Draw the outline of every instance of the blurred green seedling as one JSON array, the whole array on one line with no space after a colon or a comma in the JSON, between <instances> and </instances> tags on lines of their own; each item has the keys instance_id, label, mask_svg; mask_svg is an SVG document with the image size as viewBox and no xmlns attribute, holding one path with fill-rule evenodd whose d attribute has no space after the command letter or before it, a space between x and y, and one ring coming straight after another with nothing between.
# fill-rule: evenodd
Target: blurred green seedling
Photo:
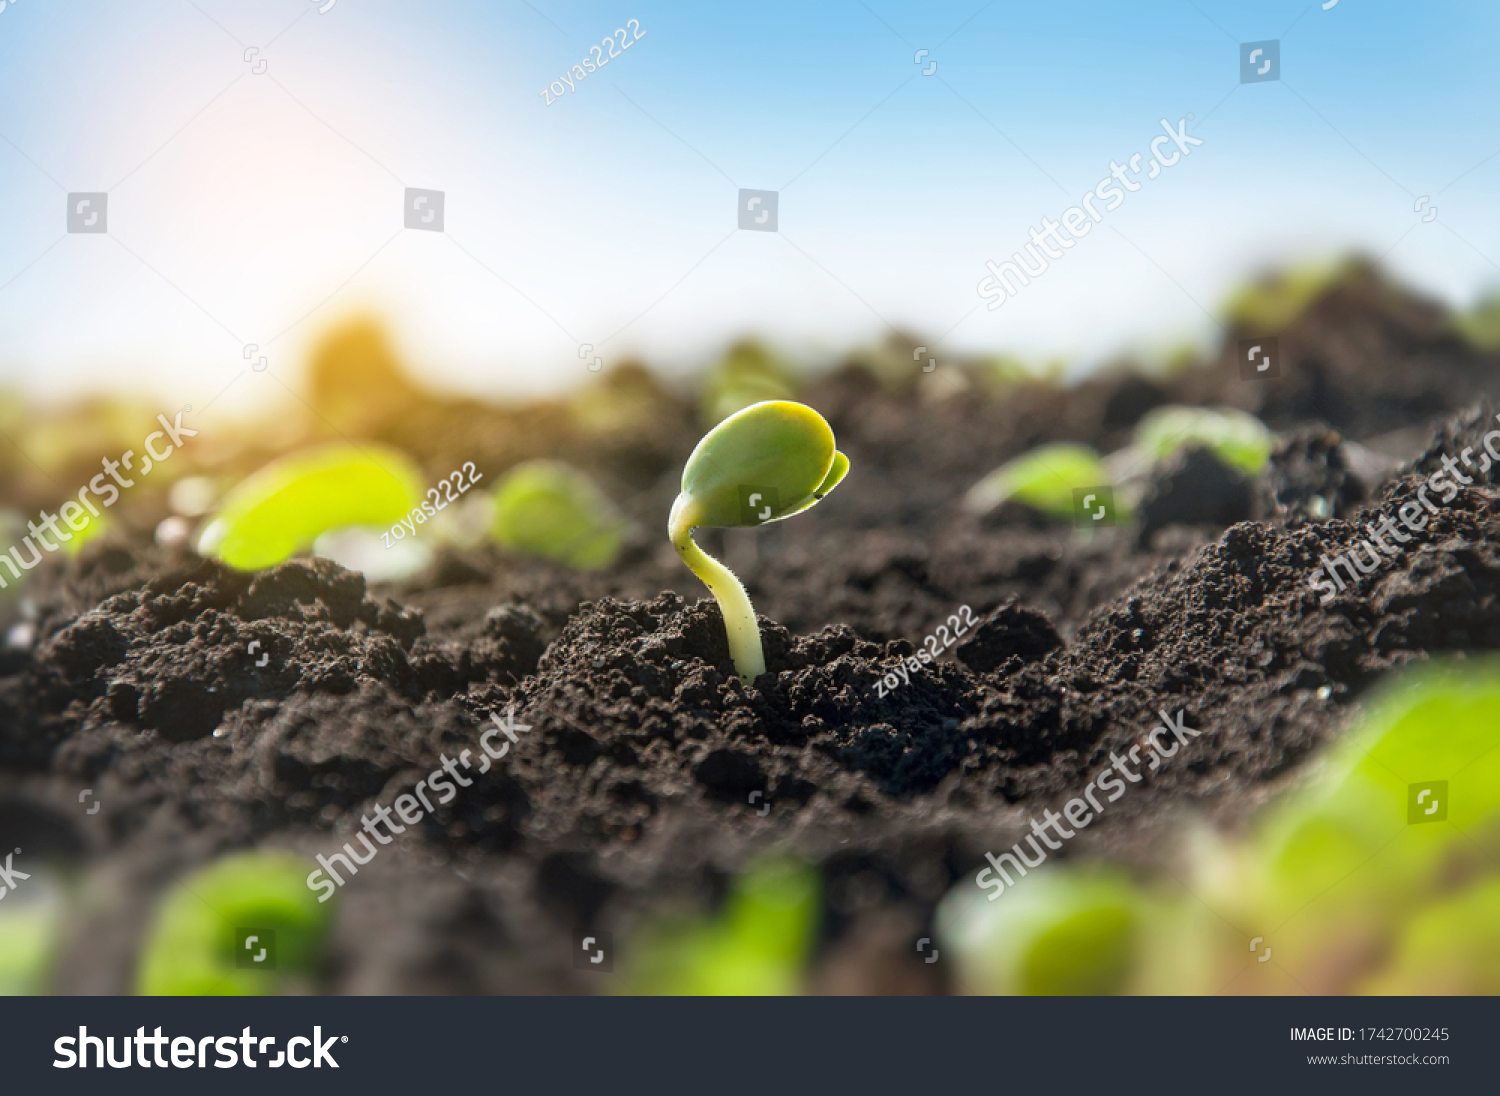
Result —
<instances>
[{"instance_id":1,"label":"blurred green seedling","mask_svg":"<svg viewBox=\"0 0 1500 1096\"><path fill-rule=\"evenodd\" d=\"M788 995L797 993L817 929L820 897L818 872L796 860L770 859L756 862L736 881L721 910L713 917L661 919L647 926L631 943L629 966L623 973L620 992L636 995Z\"/></svg>"},{"instance_id":2,"label":"blurred green seedling","mask_svg":"<svg viewBox=\"0 0 1500 1096\"><path fill-rule=\"evenodd\" d=\"M1402 929L1388 965L1361 985L1361 992L1378 995L1421 996L1492 996L1500 991L1500 876L1479 882L1452 897L1443 898L1418 913Z\"/></svg>"},{"instance_id":3,"label":"blurred green seedling","mask_svg":"<svg viewBox=\"0 0 1500 1096\"><path fill-rule=\"evenodd\" d=\"M1364 885L1377 887L1393 900L1431 886L1445 868L1448 854L1475 848L1500 817L1500 664L1488 659L1476 662L1435 665L1408 672L1388 683L1371 701L1360 727L1341 743L1327 763L1328 777L1281 804L1265 821L1258 841L1277 891L1290 902L1320 890L1330 871L1351 871L1380 850L1379 871L1369 873Z\"/></svg>"},{"instance_id":4,"label":"blurred green seedling","mask_svg":"<svg viewBox=\"0 0 1500 1096\"><path fill-rule=\"evenodd\" d=\"M1055 359L1039 364L1030 364L1015 356L1002 354L979 360L972 368L973 377L993 398L1005 398L1016 388L1026 385L1059 387L1066 377L1067 365L1064 360Z\"/></svg>"},{"instance_id":5,"label":"blurred green seedling","mask_svg":"<svg viewBox=\"0 0 1500 1096\"><path fill-rule=\"evenodd\" d=\"M1405 933L1404 949L1427 947L1415 926L1432 904L1448 902L1457 883L1497 879L1500 849L1500 661L1487 659L1427 666L1396 676L1373 696L1360 723L1323 762L1323 775L1273 807L1258 825L1235 891L1242 896L1240 919L1256 924L1286 925L1275 941L1290 970L1302 964L1318 965L1331 948L1368 956L1390 955ZM1473 907L1459 903L1440 916L1448 923ZM1464 927L1461 935L1481 938L1488 930L1478 923ZM1500 992L1500 984L1491 983L1484 992Z\"/></svg>"},{"instance_id":6,"label":"blurred green seedling","mask_svg":"<svg viewBox=\"0 0 1500 1096\"><path fill-rule=\"evenodd\" d=\"M592 383L581 386L567 399L569 417L578 431L586 436L646 434L655 429L657 424L675 412L675 404L652 374L638 361L626 361L602 374Z\"/></svg>"},{"instance_id":7,"label":"blurred green seedling","mask_svg":"<svg viewBox=\"0 0 1500 1096\"><path fill-rule=\"evenodd\" d=\"M115 523L109 518L106 512L101 512L98 516L83 515L84 524L81 529L73 530L71 539L62 545L64 552L70 555L75 555L88 543L100 537L115 527Z\"/></svg>"},{"instance_id":8,"label":"blurred green seedling","mask_svg":"<svg viewBox=\"0 0 1500 1096\"><path fill-rule=\"evenodd\" d=\"M722 421L700 440L684 467L681 490L670 513L668 531L671 542L689 569L703 581L718 602L724 618L730 653L739 676L747 684L766 671L762 643L753 608L740 580L726 567L700 550L690 534L698 526L728 528L757 526L784 519L812 507L838 485L849 469L849 459L836 449L832 429L814 409L792 401L767 401L747 407Z\"/></svg>"},{"instance_id":9,"label":"blurred green seedling","mask_svg":"<svg viewBox=\"0 0 1500 1096\"><path fill-rule=\"evenodd\" d=\"M1182 448L1195 444L1208 449L1225 464L1253 477L1259 474L1269 459L1274 443L1274 436L1256 417L1231 408L1200 408L1174 405L1154 409L1142 419L1135 430L1135 443L1140 450L1158 461L1164 460Z\"/></svg>"},{"instance_id":10,"label":"blurred green seedling","mask_svg":"<svg viewBox=\"0 0 1500 1096\"><path fill-rule=\"evenodd\" d=\"M1273 334L1284 329L1299 317L1317 299L1357 275L1360 266L1353 259L1311 263L1276 273L1249 283L1234 292L1224 306L1227 319L1236 328L1259 335Z\"/></svg>"},{"instance_id":11,"label":"blurred green seedling","mask_svg":"<svg viewBox=\"0 0 1500 1096\"><path fill-rule=\"evenodd\" d=\"M398 521L421 502L421 471L401 452L384 446L335 443L306 449L275 460L229 491L198 538L197 550L201 555L216 557L241 571L268 568L312 547L318 536L330 530L359 526L385 528Z\"/></svg>"},{"instance_id":12,"label":"blurred green seedling","mask_svg":"<svg viewBox=\"0 0 1500 1096\"><path fill-rule=\"evenodd\" d=\"M964 497L964 508L972 513L987 513L1008 500L1020 502L1049 515L1066 519L1074 514L1074 489L1111 484L1110 476L1095 451L1087 446L1071 443L1056 443L1041 446L1007 462L974 485Z\"/></svg>"},{"instance_id":13,"label":"blurred green seedling","mask_svg":"<svg viewBox=\"0 0 1500 1096\"><path fill-rule=\"evenodd\" d=\"M1500 349L1500 294L1492 294L1482 299L1471 308L1458 314L1453 320L1461 335L1478 349L1493 352Z\"/></svg>"},{"instance_id":14,"label":"blurred green seedling","mask_svg":"<svg viewBox=\"0 0 1500 1096\"><path fill-rule=\"evenodd\" d=\"M971 992L1000 995L1096 995L1125 993L1136 972L1142 950L1143 903L1129 877L1095 866L1051 865L1022 877L995 902L976 901L973 886L956 887L939 911L939 945L952 949L965 987Z\"/></svg>"},{"instance_id":15,"label":"blurred green seedling","mask_svg":"<svg viewBox=\"0 0 1500 1096\"><path fill-rule=\"evenodd\" d=\"M0 908L0 996L31 995L45 992L47 975L56 951L61 910L57 894L49 892L39 879L28 882L25 888L5 896L7 900Z\"/></svg>"},{"instance_id":16,"label":"blurred green seedling","mask_svg":"<svg viewBox=\"0 0 1500 1096\"><path fill-rule=\"evenodd\" d=\"M285 989L312 990L317 977L319 952L329 924L329 907L320 904L305 882L307 863L287 853L249 852L224 858L179 883L164 899L145 943L138 970L138 992L143 995L223 996L272 994ZM264 950L263 962L274 963L274 970L254 965Z\"/></svg>"},{"instance_id":17,"label":"blurred green seedling","mask_svg":"<svg viewBox=\"0 0 1500 1096\"><path fill-rule=\"evenodd\" d=\"M501 481L496 490L491 535L499 544L522 553L552 559L583 571L608 567L616 558L625 533L626 524L612 503L589 477L570 466L556 461L532 461L516 466Z\"/></svg>"},{"instance_id":18,"label":"blurred green seedling","mask_svg":"<svg viewBox=\"0 0 1500 1096\"><path fill-rule=\"evenodd\" d=\"M756 341L746 340L735 344L706 378L700 397L699 414L704 425L711 427L738 411L759 402L787 399L795 395L795 385L789 373L771 351Z\"/></svg>"}]
</instances>

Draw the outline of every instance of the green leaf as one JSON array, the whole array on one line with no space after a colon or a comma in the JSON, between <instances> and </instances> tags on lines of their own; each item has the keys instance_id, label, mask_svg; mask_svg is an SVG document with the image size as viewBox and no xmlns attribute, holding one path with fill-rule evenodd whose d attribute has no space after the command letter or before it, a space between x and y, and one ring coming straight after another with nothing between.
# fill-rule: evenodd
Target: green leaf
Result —
<instances>
[{"instance_id":1,"label":"green leaf","mask_svg":"<svg viewBox=\"0 0 1500 1096\"><path fill-rule=\"evenodd\" d=\"M939 913L940 945L954 950L961 974L975 993L1016 995L1096 995L1124 993L1136 973L1141 953L1144 902L1128 876L1094 865L1057 864L1039 868L1015 879L995 902L976 902L972 878L955 888Z\"/></svg>"},{"instance_id":2,"label":"green leaf","mask_svg":"<svg viewBox=\"0 0 1500 1096\"><path fill-rule=\"evenodd\" d=\"M629 965L622 973L621 993L653 995L786 995L798 992L818 921L821 894L817 872L798 861L769 859L754 863L735 884L720 913L714 917L661 917L648 924L631 943Z\"/></svg>"},{"instance_id":3,"label":"green leaf","mask_svg":"<svg viewBox=\"0 0 1500 1096\"><path fill-rule=\"evenodd\" d=\"M1131 972L1135 924L1131 908L1124 902L1106 901L1088 904L1073 913L1061 916L1038 933L1021 966L1019 991L1026 995L1098 995L1118 993Z\"/></svg>"},{"instance_id":4,"label":"green leaf","mask_svg":"<svg viewBox=\"0 0 1500 1096\"><path fill-rule=\"evenodd\" d=\"M317 537L328 530L356 526L388 527L421 503L421 475L419 469L400 451L377 445L351 445L336 443L304 450L276 459L230 491L198 539L199 554L217 557L238 570L269 568L312 546Z\"/></svg>"},{"instance_id":5,"label":"green leaf","mask_svg":"<svg viewBox=\"0 0 1500 1096\"><path fill-rule=\"evenodd\" d=\"M792 516L815 504L841 481L849 466L847 458L836 450L833 432L825 420L812 408L790 401L765 401L739 411L714 427L699 443L687 461L682 478L682 494L692 499L693 526L737 527L758 525ZM759 493L772 512L765 519L745 503L751 493Z\"/></svg>"},{"instance_id":6,"label":"green leaf","mask_svg":"<svg viewBox=\"0 0 1500 1096\"><path fill-rule=\"evenodd\" d=\"M795 386L791 376L772 353L758 342L747 340L734 345L706 379L700 398L699 413L704 424L711 426L739 411L758 402L789 398L795 395Z\"/></svg>"},{"instance_id":7,"label":"green leaf","mask_svg":"<svg viewBox=\"0 0 1500 1096\"><path fill-rule=\"evenodd\" d=\"M840 452L835 452L834 463L829 472L817 489L799 505L791 509L778 512L764 523L783 520L811 507L821 500L838 485L847 474L850 466L847 456Z\"/></svg>"},{"instance_id":8,"label":"green leaf","mask_svg":"<svg viewBox=\"0 0 1500 1096\"><path fill-rule=\"evenodd\" d=\"M533 461L517 466L508 473L497 488L491 533L498 543L524 553L558 561L579 569L590 570L610 566L618 553L625 531L625 523L605 494L585 474L561 462Z\"/></svg>"},{"instance_id":9,"label":"green leaf","mask_svg":"<svg viewBox=\"0 0 1500 1096\"><path fill-rule=\"evenodd\" d=\"M1262 902L1269 916L1294 911L1316 898L1321 901L1302 923L1338 916L1339 908L1356 906L1381 923L1392 926L1417 903L1441 888L1458 863L1471 860L1490 871L1500 851L1495 835L1500 811L1500 662L1492 658L1464 663L1438 664L1400 675L1372 696L1363 719L1324 763L1324 778L1282 801L1261 822L1256 842L1263 884ZM1413 797L1440 780L1448 786L1423 802L1438 799L1447 819L1428 822L1413 806ZM1324 897L1329 877L1344 879L1337 891Z\"/></svg>"},{"instance_id":10,"label":"green leaf","mask_svg":"<svg viewBox=\"0 0 1500 1096\"><path fill-rule=\"evenodd\" d=\"M1491 996L1500 991L1500 921L1495 912L1500 909L1500 876L1493 876L1454 896L1446 896L1418 913L1403 927L1390 964L1361 988L1361 992L1378 995L1423 996Z\"/></svg>"},{"instance_id":11,"label":"green leaf","mask_svg":"<svg viewBox=\"0 0 1500 1096\"><path fill-rule=\"evenodd\" d=\"M1036 448L1006 463L976 484L965 496L964 505L970 512L985 513L1011 498L1050 515L1067 518L1074 513L1073 490L1077 488L1107 485L1112 481L1095 451L1087 446L1071 443L1053 443Z\"/></svg>"},{"instance_id":12,"label":"green leaf","mask_svg":"<svg viewBox=\"0 0 1500 1096\"><path fill-rule=\"evenodd\" d=\"M61 903L52 895L37 896L18 889L0 909L0 996L41 994L45 992L48 972L56 952L62 918ZM26 884L29 890L40 889L37 882Z\"/></svg>"},{"instance_id":13,"label":"green leaf","mask_svg":"<svg viewBox=\"0 0 1500 1096\"><path fill-rule=\"evenodd\" d=\"M147 939L139 965L138 992L144 995L264 995L293 987L304 993L315 988L319 952L329 924L329 909L306 884L309 864L301 858L278 852L249 852L226 857L180 883L165 897ZM237 929L262 929L274 932L275 971L238 967Z\"/></svg>"},{"instance_id":14,"label":"green leaf","mask_svg":"<svg viewBox=\"0 0 1500 1096\"><path fill-rule=\"evenodd\" d=\"M1269 459L1275 438L1259 419L1244 412L1228 408L1202 408L1172 405L1155 409L1146 415L1136 427L1135 441L1140 448L1160 462L1188 445L1195 444L1209 449L1225 464L1251 476L1258 475Z\"/></svg>"}]
</instances>

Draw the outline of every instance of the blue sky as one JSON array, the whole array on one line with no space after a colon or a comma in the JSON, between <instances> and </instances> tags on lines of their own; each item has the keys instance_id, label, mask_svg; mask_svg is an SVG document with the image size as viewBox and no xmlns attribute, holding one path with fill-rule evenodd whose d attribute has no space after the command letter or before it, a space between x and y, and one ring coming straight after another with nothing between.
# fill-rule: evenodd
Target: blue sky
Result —
<instances>
[{"instance_id":1,"label":"blue sky","mask_svg":"<svg viewBox=\"0 0 1500 1096\"><path fill-rule=\"evenodd\" d=\"M85 386L149 392L202 406L238 377L226 405L252 411L293 381L310 339L348 313L371 308L387 316L407 360L434 384L489 393L554 391L585 379L580 343L612 362L634 354L675 373L698 367L731 338L758 333L810 365L902 326L944 351L1001 350L1089 365L1123 350L1150 357L1186 340L1213 342L1217 308L1234 284L1265 266L1357 249L1379 257L1393 275L1459 306L1500 284L1499 140L1496 5L1451 2L1426 10L1392 2L1071 2L639 4L361 0L237 0L11 0L0 23L0 380L59 399ZM1202 147L1138 191L1019 296L988 312L975 292L987 259L1003 260L1110 171L1190 112ZM541 91L633 18L643 37L548 106ZM67 192L109 192L108 236L64 232ZM1239 84L1238 42L1280 39L1282 80ZM738 188L779 191L778 233L736 229ZM402 228L405 187L444 191L444 233ZM245 372L248 343L268 357L270 375Z\"/></svg>"}]
</instances>

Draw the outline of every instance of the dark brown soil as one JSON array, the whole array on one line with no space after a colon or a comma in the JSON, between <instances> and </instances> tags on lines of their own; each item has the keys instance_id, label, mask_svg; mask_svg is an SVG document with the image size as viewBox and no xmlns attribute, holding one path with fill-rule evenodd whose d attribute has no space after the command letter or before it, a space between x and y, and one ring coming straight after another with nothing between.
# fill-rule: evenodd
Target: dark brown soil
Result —
<instances>
[{"instance_id":1,"label":"dark brown soil","mask_svg":"<svg viewBox=\"0 0 1500 1096\"><path fill-rule=\"evenodd\" d=\"M535 439L483 427L495 411L423 411L388 434L436 468L473 458L489 474L524 456L562 455L598 475L638 526L619 568L587 575L489 550L445 554L417 582L381 591L325 560L296 560L256 576L127 540L44 565L30 591L33 637L0 653L0 818L39 855L71 857L112 896L71 926L58 992L125 991L139 934L162 887L186 869L231 848L272 844L311 854L335 850L376 802L388 804L447 756L476 747L481 724L510 707L529 729L504 760L360 873L342 893L325 989L334 992L592 992L598 984L570 970L572 929L590 923L626 939L640 919L671 900L711 907L749 857L789 848L822 866L826 913L810 986L839 993L942 990L910 945L942 895L991 849L1014 842L1029 812L1067 797L1110 753L1137 744L1165 708L1202 733L1067 854L1108 854L1150 870L1156 841L1187 810L1232 826L1346 725L1346 707L1392 666L1443 652L1500 648L1500 469L1489 468L1392 561L1324 607L1307 581L1322 553L1347 550L1362 509L1392 512L1447 453L1481 447L1500 370L1448 334L1442 315L1367 275L1333 292L1280 336L1290 379L1280 388L1242 384L1229 357L1168 379L1100 378L1067 393L1038 387L933 400L845 369L800 396L828 417L854 469L840 491L799 519L753 532L700 531L700 543L741 573L761 615L769 672L747 688L732 672L719 612L665 542L664 519L696 432L685 403L647 428L570 439L567 424L538 417ZM1108 451L1152 405L1186 400L1247 405L1284 433L1271 470L1226 501L1226 472L1194 453L1155 475L1147 527L1075 531L960 513L956 500L983 472L1042 440L1084 439ZM878 683L966 604L980 623L956 648L890 691ZM1344 440L1423 428L1432 442L1384 479ZM89 818L76 808L79 789L93 788L103 809ZM1337 517L1313 521L1315 497Z\"/></svg>"}]
</instances>

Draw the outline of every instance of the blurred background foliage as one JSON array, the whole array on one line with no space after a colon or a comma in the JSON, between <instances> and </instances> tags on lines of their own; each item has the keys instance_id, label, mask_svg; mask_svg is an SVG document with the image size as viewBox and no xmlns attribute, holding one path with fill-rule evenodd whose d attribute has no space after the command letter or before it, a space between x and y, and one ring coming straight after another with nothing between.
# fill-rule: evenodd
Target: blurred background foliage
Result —
<instances>
[{"instance_id":1,"label":"blurred background foliage","mask_svg":"<svg viewBox=\"0 0 1500 1096\"><path fill-rule=\"evenodd\" d=\"M742 338L703 366L692 381L667 383L640 361L624 361L598 373L584 370L574 391L557 400L489 401L434 389L396 345L382 316L356 312L333 324L314 345L301 371L279 379L289 394L280 412L246 421L225 412L233 402L184 416L200 433L135 485L86 536L108 531L179 543L200 532L230 491L276 460L331 441L356 446L380 443L407 455L420 470L424 490L471 460L488 480L480 494L492 502L504 474L530 461L566 462L575 486L589 479L596 489L573 492L576 499L615 497L620 486L655 479L681 463L681 441L755 401L800 397L816 379L821 396L841 398L863 379L900 399L1022 402L1044 420L1072 398L1087 401L1089 382L1068 390L1070 367L1066 361L1028 362L1006 352L955 357L902 331L817 364L797 363L757 338ZM1269 405L1259 411L1245 386L1219 384L1221 352L1175 346L1148 356L1151 367L1125 360L1110 368L1132 379L1104 407L1094 433L1120 431L1121 453L1085 455L1082 438L1036 436L1029 448L971 492L970 507L984 511L1012 498L1058 520L1070 517L1072 486L1122 482L1118 471L1164 460L1187 443L1205 445L1227 464L1250 476L1262 467L1272 438L1263 421L1306 417L1306 407ZM41 406L10 390L0 400L0 533L20 529L41 507L54 508L100 472L100 458L139 450L163 408L138 396L95 396ZM1287 331L1320 307L1339 317L1376 299L1426 316L1427 306L1382 278L1367 260L1345 257L1299 264L1254 278L1230 295L1223 307L1232 333ZM1446 316L1453 338L1482 352L1500 351L1500 296L1491 295L1467 310ZM528 544L493 514L423 532L424 550L455 536L467 543L476 524L515 550L549 554L540 543ZM431 557L421 550L401 553L406 562L379 572L394 579ZM1316 411L1329 383L1317 378L1299 399ZM1128 510L1138 492L1131 489L1116 500ZM601 545L589 559L613 559Z\"/></svg>"}]
</instances>

